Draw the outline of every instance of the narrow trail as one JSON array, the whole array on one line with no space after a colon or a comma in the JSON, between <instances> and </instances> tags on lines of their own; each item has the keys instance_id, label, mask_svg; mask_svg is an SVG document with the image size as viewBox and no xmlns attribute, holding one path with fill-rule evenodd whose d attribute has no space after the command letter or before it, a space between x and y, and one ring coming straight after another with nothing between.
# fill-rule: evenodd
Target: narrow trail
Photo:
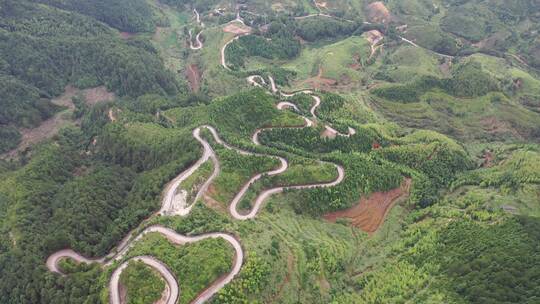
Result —
<instances>
[{"instance_id":1,"label":"narrow trail","mask_svg":"<svg viewBox=\"0 0 540 304\"><path fill-rule=\"evenodd\" d=\"M342 21L350 23L356 23L354 22L356 21L338 17L320 12L318 13L301 16L294 17L294 19L299 20L301 20L316 17L324 17ZM364 22L364 24L370 24L368 23Z\"/></svg>"},{"instance_id":2,"label":"narrow trail","mask_svg":"<svg viewBox=\"0 0 540 304\"><path fill-rule=\"evenodd\" d=\"M204 23L201 20L200 15L196 8L194 8L193 11L195 15L196 22L202 27L204 27Z\"/></svg>"},{"instance_id":3,"label":"narrow trail","mask_svg":"<svg viewBox=\"0 0 540 304\"><path fill-rule=\"evenodd\" d=\"M249 35L249 33L243 33L245 34L240 34L234 37L224 44L222 48L221 49L221 64L223 68L229 71L231 71L226 62L226 57L225 53L227 46L237 40L241 37L247 35Z\"/></svg>"},{"instance_id":4,"label":"narrow trail","mask_svg":"<svg viewBox=\"0 0 540 304\"><path fill-rule=\"evenodd\" d=\"M116 121L116 117L114 113L114 111L111 107L111 109L109 109L108 113L108 117L111 122L115 122Z\"/></svg>"},{"instance_id":5,"label":"narrow trail","mask_svg":"<svg viewBox=\"0 0 540 304\"><path fill-rule=\"evenodd\" d=\"M452 59L455 57L453 56L442 54L437 52L426 48L419 45L412 41L401 36L399 36L400 39L405 42L415 47L423 49L429 52L434 54L445 58Z\"/></svg>"},{"instance_id":6,"label":"narrow trail","mask_svg":"<svg viewBox=\"0 0 540 304\"><path fill-rule=\"evenodd\" d=\"M202 32L201 30L195 37L195 45L193 42L192 30L191 29L188 31L189 37L190 50L198 50L203 48L203 43L200 39Z\"/></svg>"},{"instance_id":7,"label":"narrow trail","mask_svg":"<svg viewBox=\"0 0 540 304\"><path fill-rule=\"evenodd\" d=\"M188 33L189 35L189 39L190 49L193 50L198 50L203 48L203 43L201 40L201 35L203 31L202 29L199 33L198 32L195 36L195 45L193 42L193 36L191 28ZM201 20L199 12L194 7L193 11L195 15L196 22L198 23L200 27L204 28L205 26L203 22Z\"/></svg>"}]
</instances>

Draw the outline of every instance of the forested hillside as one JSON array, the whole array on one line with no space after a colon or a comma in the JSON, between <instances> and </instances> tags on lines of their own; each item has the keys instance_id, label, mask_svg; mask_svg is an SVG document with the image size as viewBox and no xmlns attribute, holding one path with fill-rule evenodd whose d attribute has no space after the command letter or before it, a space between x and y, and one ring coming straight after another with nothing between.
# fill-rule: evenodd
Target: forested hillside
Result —
<instances>
[{"instance_id":1,"label":"forested hillside","mask_svg":"<svg viewBox=\"0 0 540 304\"><path fill-rule=\"evenodd\" d=\"M90 16L111 26L119 30L132 33L141 32L151 32L155 30L154 17L153 12L147 2L140 0L119 0L107 1L103 0L93 1L69 0L70 1L48 0L37 1L52 6Z\"/></svg>"},{"instance_id":2,"label":"forested hillside","mask_svg":"<svg viewBox=\"0 0 540 304\"><path fill-rule=\"evenodd\" d=\"M540 298L540 58L540 2L536 0L313 0L238 0L0 0L0 303L21 304L290 303L306 304L453 303L537 303Z\"/></svg>"},{"instance_id":3,"label":"forested hillside","mask_svg":"<svg viewBox=\"0 0 540 304\"><path fill-rule=\"evenodd\" d=\"M156 51L148 41L141 40L123 41L117 31L95 20L76 13L60 10L54 7L25 1L8 1L3 2L0 11L0 76L2 80L0 114L0 122L2 141L16 143L18 135L14 127L35 127L51 116L59 109L48 101L63 92L66 85L70 84L80 88L87 88L106 85L108 89L121 95L138 96L146 93L173 94L178 93L178 84L171 73L164 69ZM14 144L3 144L1 148L4 152ZM147 23L152 21L151 17L146 17ZM123 6L118 11L127 12Z\"/></svg>"}]
</instances>

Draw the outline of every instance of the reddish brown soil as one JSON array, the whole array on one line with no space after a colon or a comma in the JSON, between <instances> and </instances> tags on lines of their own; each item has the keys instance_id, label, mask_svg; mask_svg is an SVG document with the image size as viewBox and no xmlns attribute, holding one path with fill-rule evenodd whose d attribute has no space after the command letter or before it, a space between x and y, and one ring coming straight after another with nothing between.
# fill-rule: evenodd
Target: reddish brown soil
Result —
<instances>
[{"instance_id":1,"label":"reddish brown soil","mask_svg":"<svg viewBox=\"0 0 540 304\"><path fill-rule=\"evenodd\" d=\"M439 69L444 75L449 76L450 76L450 73L452 65L452 60L445 58L445 62L439 65Z\"/></svg>"},{"instance_id":2,"label":"reddish brown soil","mask_svg":"<svg viewBox=\"0 0 540 304\"><path fill-rule=\"evenodd\" d=\"M116 97L114 93L110 92L108 92L106 87L105 86L101 86L95 88L82 90L81 92L83 95L87 104L92 105L94 105L101 102L113 101Z\"/></svg>"},{"instance_id":3,"label":"reddish brown soil","mask_svg":"<svg viewBox=\"0 0 540 304\"><path fill-rule=\"evenodd\" d=\"M322 77L323 73L324 72L322 67L319 67L318 75L314 77L309 78L302 82L301 86L308 87L312 88L316 90L330 90L338 84L338 81L331 79Z\"/></svg>"},{"instance_id":4,"label":"reddish brown soil","mask_svg":"<svg viewBox=\"0 0 540 304\"><path fill-rule=\"evenodd\" d=\"M366 232L371 233L375 232L382 224L386 215L391 209L396 202L407 197L411 186L411 179L405 179L405 180L400 187L386 192L377 192L372 194L366 198L362 198L358 204L348 209L330 213L324 215L324 219L333 222L340 218L345 218L350 219L352 225L361 229Z\"/></svg>"},{"instance_id":5,"label":"reddish brown soil","mask_svg":"<svg viewBox=\"0 0 540 304\"><path fill-rule=\"evenodd\" d=\"M127 289L124 285L120 283L119 287L120 297L120 302L123 303L127 303Z\"/></svg>"},{"instance_id":6,"label":"reddish brown soil","mask_svg":"<svg viewBox=\"0 0 540 304\"><path fill-rule=\"evenodd\" d=\"M120 32L120 37L125 40L131 39L131 38L135 36L135 34L134 33L126 32Z\"/></svg>"},{"instance_id":7,"label":"reddish brown soil","mask_svg":"<svg viewBox=\"0 0 540 304\"><path fill-rule=\"evenodd\" d=\"M349 67L354 70L360 70L362 67L361 62L361 58L360 54L354 54L353 57L354 63L350 64Z\"/></svg>"},{"instance_id":8,"label":"reddish brown soil","mask_svg":"<svg viewBox=\"0 0 540 304\"><path fill-rule=\"evenodd\" d=\"M507 122L501 121L495 117L488 117L481 119L480 123L484 130L491 134L497 134L501 135L508 134L518 138L521 138L520 134Z\"/></svg>"},{"instance_id":9,"label":"reddish brown soil","mask_svg":"<svg viewBox=\"0 0 540 304\"><path fill-rule=\"evenodd\" d=\"M366 38L371 45L377 45L384 37L382 33L380 31L376 30L371 30L365 33Z\"/></svg>"},{"instance_id":10,"label":"reddish brown soil","mask_svg":"<svg viewBox=\"0 0 540 304\"><path fill-rule=\"evenodd\" d=\"M167 28L161 27L156 27L156 32L154 33L153 40L161 41L163 39L164 35L166 32Z\"/></svg>"},{"instance_id":11,"label":"reddish brown soil","mask_svg":"<svg viewBox=\"0 0 540 304\"><path fill-rule=\"evenodd\" d=\"M200 77L201 79L200 71L197 65L195 64L190 64L186 70L186 75L192 92L198 92L200 88Z\"/></svg>"},{"instance_id":12,"label":"reddish brown soil","mask_svg":"<svg viewBox=\"0 0 540 304\"><path fill-rule=\"evenodd\" d=\"M212 183L208 188L206 192L203 195L204 200L207 206L217 211L219 211L225 214L230 214L227 209L228 206L226 204L219 201L213 198L217 196L217 191L214 184Z\"/></svg>"},{"instance_id":13,"label":"reddish brown soil","mask_svg":"<svg viewBox=\"0 0 540 304\"><path fill-rule=\"evenodd\" d=\"M379 44L384 38L383 34L380 31L376 30L372 30L367 32L364 35L366 39L370 44L371 51L370 54L369 58L371 59L377 51L378 49L382 47L383 46Z\"/></svg>"},{"instance_id":14,"label":"reddish brown soil","mask_svg":"<svg viewBox=\"0 0 540 304\"><path fill-rule=\"evenodd\" d=\"M279 302L283 295L284 288L290 281L290 277L293 272L294 265L295 261L294 256L293 254L289 253L287 257L287 273L284 279L277 289L278 289L278 291L274 297L272 302Z\"/></svg>"},{"instance_id":15,"label":"reddish brown soil","mask_svg":"<svg viewBox=\"0 0 540 304\"><path fill-rule=\"evenodd\" d=\"M376 23L387 23L391 20L391 16L390 12L386 7L383 2L379 1L372 3L368 5L366 9L367 13L367 18L369 22Z\"/></svg>"},{"instance_id":16,"label":"reddish brown soil","mask_svg":"<svg viewBox=\"0 0 540 304\"><path fill-rule=\"evenodd\" d=\"M223 204L216 200L215 200L208 192L203 195L203 198L207 206L212 209L224 214L228 214L228 212L227 208Z\"/></svg>"},{"instance_id":17,"label":"reddish brown soil","mask_svg":"<svg viewBox=\"0 0 540 304\"><path fill-rule=\"evenodd\" d=\"M362 67L360 63L354 63L349 66L352 69L357 71L361 69L361 67Z\"/></svg>"},{"instance_id":18,"label":"reddish brown soil","mask_svg":"<svg viewBox=\"0 0 540 304\"><path fill-rule=\"evenodd\" d=\"M231 24L227 24L223 29L224 32L232 33L236 35L239 35L249 33L251 32L251 28L244 26L240 24L234 23L229 23Z\"/></svg>"},{"instance_id":19,"label":"reddish brown soil","mask_svg":"<svg viewBox=\"0 0 540 304\"><path fill-rule=\"evenodd\" d=\"M484 152L483 159L482 167L487 168L491 167L493 166L494 156L492 152L488 150L487 150Z\"/></svg>"}]
</instances>

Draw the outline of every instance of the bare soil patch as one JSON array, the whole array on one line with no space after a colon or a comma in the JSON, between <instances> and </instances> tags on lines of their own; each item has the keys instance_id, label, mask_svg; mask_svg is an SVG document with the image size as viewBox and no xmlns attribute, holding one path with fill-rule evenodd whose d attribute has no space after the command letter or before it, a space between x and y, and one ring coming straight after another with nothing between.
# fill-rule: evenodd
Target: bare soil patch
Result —
<instances>
[{"instance_id":1,"label":"bare soil patch","mask_svg":"<svg viewBox=\"0 0 540 304\"><path fill-rule=\"evenodd\" d=\"M330 90L338 84L338 81L334 79L326 78L322 77L323 73L324 72L322 67L319 67L318 74L317 76L309 78L303 81L302 86L307 87L309 87L318 90L322 89L323 90Z\"/></svg>"},{"instance_id":2,"label":"bare soil patch","mask_svg":"<svg viewBox=\"0 0 540 304\"><path fill-rule=\"evenodd\" d=\"M326 128L325 129L321 134L321 138L334 139L337 137L337 133L334 130Z\"/></svg>"},{"instance_id":3,"label":"bare soil patch","mask_svg":"<svg viewBox=\"0 0 540 304\"><path fill-rule=\"evenodd\" d=\"M114 93L107 91L107 88L105 86L101 86L93 88L81 90L69 85L65 87L64 94L58 97L51 100L51 102L57 105L68 107L70 109L74 109L75 107L71 99L76 96L81 96L85 100L86 104L90 105L94 105L101 102L112 101L116 98Z\"/></svg>"},{"instance_id":4,"label":"bare soil patch","mask_svg":"<svg viewBox=\"0 0 540 304\"><path fill-rule=\"evenodd\" d=\"M230 214L227 209L229 207L226 203L218 201L218 200L214 198L217 197L217 190L214 184L212 183L203 195L203 197L205 201L207 206L217 211L218 211L222 212L226 214Z\"/></svg>"},{"instance_id":5,"label":"bare soil patch","mask_svg":"<svg viewBox=\"0 0 540 304\"><path fill-rule=\"evenodd\" d=\"M285 11L285 7L284 7L283 3L275 2L270 2L271 4L271 9L275 11L280 12Z\"/></svg>"},{"instance_id":6,"label":"bare soil patch","mask_svg":"<svg viewBox=\"0 0 540 304\"><path fill-rule=\"evenodd\" d=\"M223 29L224 32L232 33L236 35L240 35L249 33L251 32L251 28L242 25L238 23L228 23Z\"/></svg>"},{"instance_id":7,"label":"bare soil patch","mask_svg":"<svg viewBox=\"0 0 540 304\"><path fill-rule=\"evenodd\" d=\"M114 93L107 91L107 89L104 85L99 87L82 90L81 92L87 104L92 105L94 105L98 103L103 102L113 101L116 97Z\"/></svg>"},{"instance_id":8,"label":"bare soil patch","mask_svg":"<svg viewBox=\"0 0 540 304\"><path fill-rule=\"evenodd\" d=\"M320 1L320 2L315 0L314 3L316 7L321 8L327 8L328 4L326 1Z\"/></svg>"},{"instance_id":9,"label":"bare soil patch","mask_svg":"<svg viewBox=\"0 0 540 304\"><path fill-rule=\"evenodd\" d=\"M439 65L439 70L446 76L450 76L451 74L452 60L448 59L450 58L445 58L445 62Z\"/></svg>"},{"instance_id":10,"label":"bare soil patch","mask_svg":"<svg viewBox=\"0 0 540 304\"><path fill-rule=\"evenodd\" d=\"M60 96L51 100L52 103L56 105L67 107L71 109L74 109L75 107L71 99L77 95L81 91L76 88L69 85L65 87L64 93Z\"/></svg>"},{"instance_id":11,"label":"bare soil patch","mask_svg":"<svg viewBox=\"0 0 540 304\"><path fill-rule=\"evenodd\" d=\"M152 39L156 41L162 41L165 33L166 33L167 29L168 28L162 27L156 27L156 30L154 34Z\"/></svg>"},{"instance_id":12,"label":"bare soil patch","mask_svg":"<svg viewBox=\"0 0 540 304\"><path fill-rule=\"evenodd\" d=\"M487 168L489 168L493 166L494 157L493 153L489 150L485 150L483 155L482 157L483 161L482 163L482 167Z\"/></svg>"},{"instance_id":13,"label":"bare soil patch","mask_svg":"<svg viewBox=\"0 0 540 304\"><path fill-rule=\"evenodd\" d=\"M114 112L114 109L110 108L112 109L109 109L108 113L108 117L111 122L115 122L117 120L116 116Z\"/></svg>"},{"instance_id":14,"label":"bare soil patch","mask_svg":"<svg viewBox=\"0 0 540 304\"><path fill-rule=\"evenodd\" d=\"M228 210L227 209L223 204L211 197L209 193L205 193L203 196L203 198L206 204L206 206L216 211L220 212L224 214L229 214Z\"/></svg>"},{"instance_id":15,"label":"bare soil patch","mask_svg":"<svg viewBox=\"0 0 540 304\"><path fill-rule=\"evenodd\" d=\"M474 47L477 47L483 49L492 49L496 48L499 44L503 43L508 39L510 38L511 34L510 32L503 31L499 31L484 39L478 42L473 44Z\"/></svg>"},{"instance_id":16,"label":"bare soil patch","mask_svg":"<svg viewBox=\"0 0 540 304\"><path fill-rule=\"evenodd\" d=\"M370 54L369 58L372 58L376 51L383 46L378 44L384 39L384 36L380 31L376 30L372 30L365 33L364 32L364 36L366 39L370 44L371 51Z\"/></svg>"},{"instance_id":17,"label":"bare soil patch","mask_svg":"<svg viewBox=\"0 0 540 304\"><path fill-rule=\"evenodd\" d=\"M351 225L359 228L368 233L375 233L382 224L387 214L396 202L407 197L408 196L412 180L408 178L404 180L404 181L400 187L386 192L377 192L372 194L366 198L363 197L358 204L348 209L340 211L329 213L323 216L324 219L333 222L340 218L351 219Z\"/></svg>"},{"instance_id":18,"label":"bare soil patch","mask_svg":"<svg viewBox=\"0 0 540 304\"><path fill-rule=\"evenodd\" d=\"M85 99L87 104L93 105L99 102L113 100L115 97L114 93L108 92L104 86L102 86L90 89L80 90L72 86L66 86L64 93L60 96L51 100L53 104L68 108L67 109L42 122L38 127L32 128L25 128L19 130L22 136L19 146L13 150L6 153L1 156L10 158L15 156L18 152L23 151L31 146L51 137L58 133L59 129L71 123L77 124L80 122L72 120L72 113L75 108L72 98L79 95Z\"/></svg>"},{"instance_id":19,"label":"bare soil patch","mask_svg":"<svg viewBox=\"0 0 540 304\"><path fill-rule=\"evenodd\" d=\"M376 30L371 30L369 31L364 33L366 40L372 45L377 45L384 37L382 33L380 31Z\"/></svg>"},{"instance_id":20,"label":"bare soil patch","mask_svg":"<svg viewBox=\"0 0 540 304\"><path fill-rule=\"evenodd\" d=\"M342 74L340 77L339 82L340 84L345 86L348 85L352 83L352 80L349 75L345 74Z\"/></svg>"},{"instance_id":21,"label":"bare soil patch","mask_svg":"<svg viewBox=\"0 0 540 304\"><path fill-rule=\"evenodd\" d=\"M354 70L360 70L362 68L361 59L361 58L360 54L354 54L353 57L354 63L350 64L349 67L350 68Z\"/></svg>"},{"instance_id":22,"label":"bare soil patch","mask_svg":"<svg viewBox=\"0 0 540 304\"><path fill-rule=\"evenodd\" d=\"M127 289L124 285L120 283L119 287L120 297L120 302L123 303L127 303Z\"/></svg>"},{"instance_id":23,"label":"bare soil patch","mask_svg":"<svg viewBox=\"0 0 540 304\"><path fill-rule=\"evenodd\" d=\"M196 64L190 64L186 70L186 74L192 92L198 92L200 88L200 84L201 74L199 68Z\"/></svg>"},{"instance_id":24,"label":"bare soil patch","mask_svg":"<svg viewBox=\"0 0 540 304\"><path fill-rule=\"evenodd\" d=\"M128 40L134 37L135 35L134 33L126 32L120 32L120 37L125 40Z\"/></svg>"},{"instance_id":25,"label":"bare soil patch","mask_svg":"<svg viewBox=\"0 0 540 304\"><path fill-rule=\"evenodd\" d=\"M517 138L522 138L518 131L511 126L508 122L501 121L495 117L487 117L480 120L480 124L484 130L490 134L501 135L511 135Z\"/></svg>"},{"instance_id":26,"label":"bare soil patch","mask_svg":"<svg viewBox=\"0 0 540 304\"><path fill-rule=\"evenodd\" d=\"M390 12L386 7L383 2L379 1L369 4L366 8L366 12L367 18L369 22L378 23L387 23L391 21L391 16Z\"/></svg>"},{"instance_id":27,"label":"bare soil patch","mask_svg":"<svg viewBox=\"0 0 540 304\"><path fill-rule=\"evenodd\" d=\"M274 297L274 301L272 302L279 302L283 296L284 287L288 284L289 284L291 275L293 273L295 261L294 255L290 252L289 252L287 256L287 271L286 275L284 279L277 289L278 291Z\"/></svg>"}]
</instances>

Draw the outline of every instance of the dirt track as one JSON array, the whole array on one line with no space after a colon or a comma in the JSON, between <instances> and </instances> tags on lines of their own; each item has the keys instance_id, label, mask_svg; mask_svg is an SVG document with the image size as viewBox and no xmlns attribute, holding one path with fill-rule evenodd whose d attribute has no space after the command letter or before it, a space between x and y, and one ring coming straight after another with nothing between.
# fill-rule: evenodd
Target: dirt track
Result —
<instances>
[{"instance_id":1,"label":"dirt track","mask_svg":"<svg viewBox=\"0 0 540 304\"><path fill-rule=\"evenodd\" d=\"M400 36L400 39L405 42L415 47L420 48L437 55L445 58L452 59L455 57L453 56L447 55L439 53L429 49L423 47L419 45L412 41Z\"/></svg>"},{"instance_id":2,"label":"dirt track","mask_svg":"<svg viewBox=\"0 0 540 304\"><path fill-rule=\"evenodd\" d=\"M198 50L203 48L203 42L200 40L202 32L201 30L195 37L195 45L193 42L192 30L191 29L188 31L189 37L190 50Z\"/></svg>"},{"instance_id":3,"label":"dirt track","mask_svg":"<svg viewBox=\"0 0 540 304\"><path fill-rule=\"evenodd\" d=\"M191 64L187 67L186 74L192 92L198 92L200 88L201 73L200 72L199 67L195 64Z\"/></svg>"}]
</instances>

